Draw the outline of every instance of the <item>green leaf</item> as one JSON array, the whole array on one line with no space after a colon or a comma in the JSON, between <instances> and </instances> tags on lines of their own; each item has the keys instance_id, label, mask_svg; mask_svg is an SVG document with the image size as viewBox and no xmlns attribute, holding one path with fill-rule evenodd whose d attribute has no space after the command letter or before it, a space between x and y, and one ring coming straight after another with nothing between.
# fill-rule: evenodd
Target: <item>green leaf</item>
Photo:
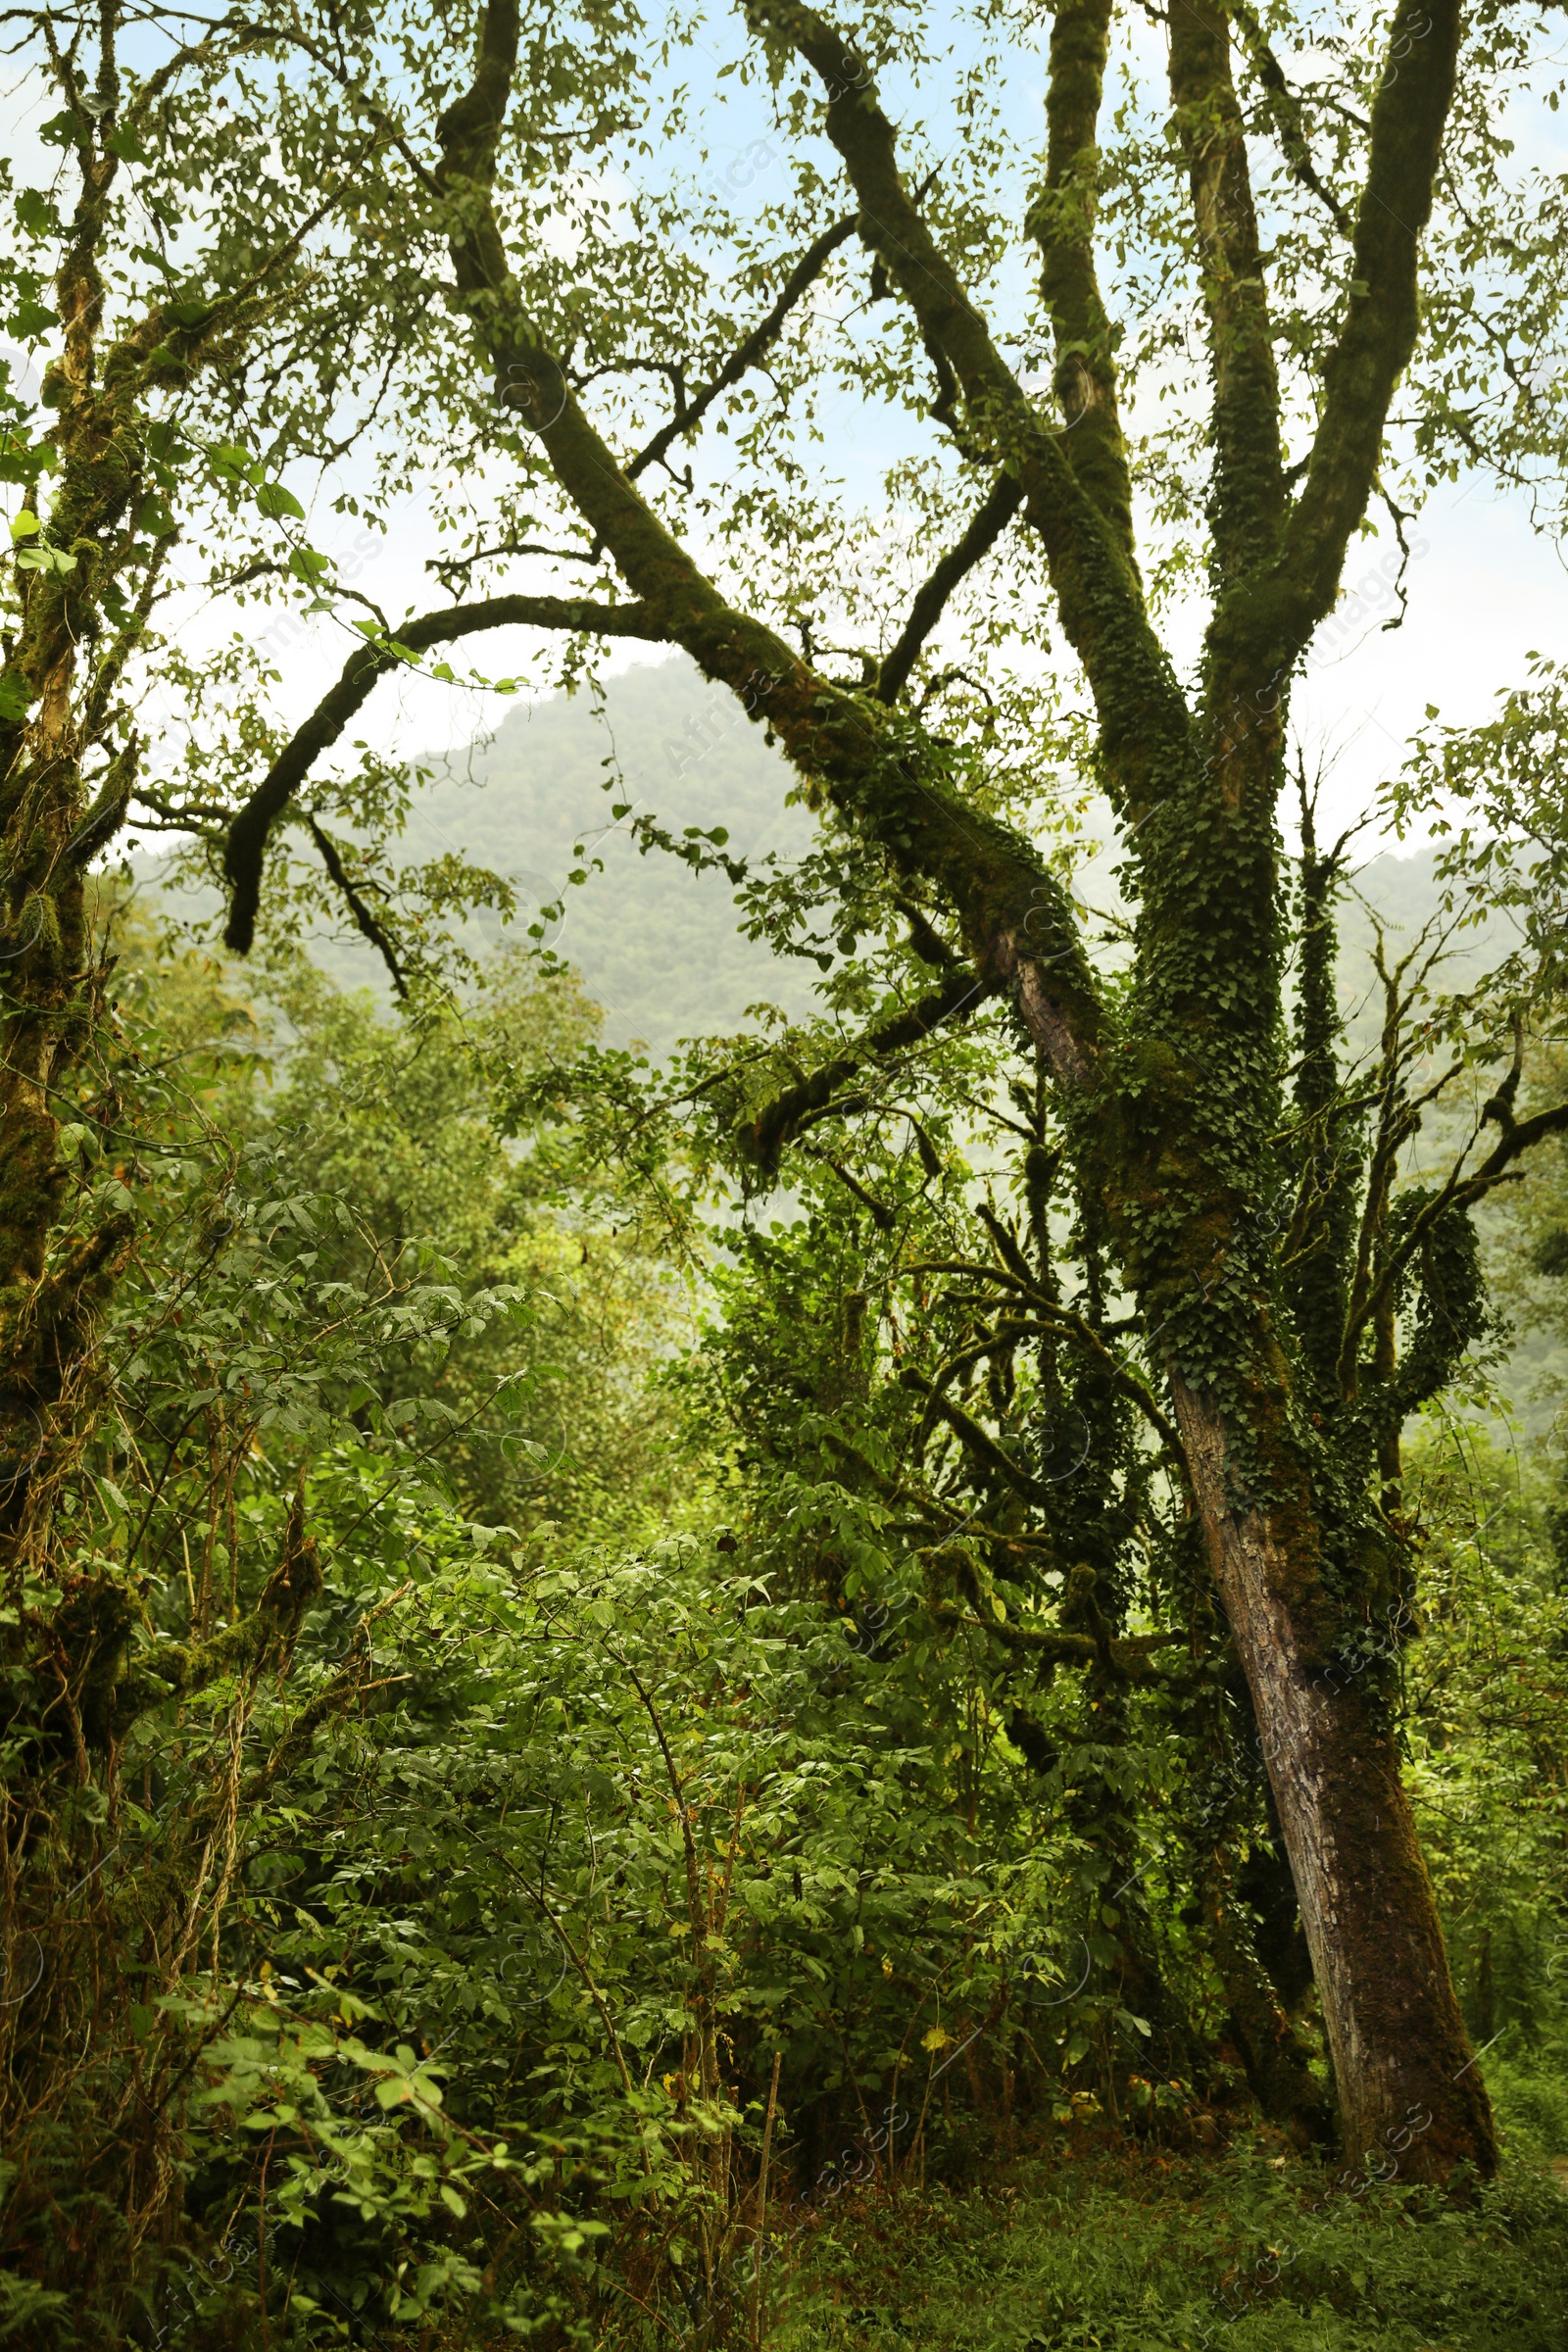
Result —
<instances>
[{"instance_id":1,"label":"green leaf","mask_svg":"<svg viewBox=\"0 0 1568 2352\"><path fill-rule=\"evenodd\" d=\"M305 510L298 500L281 484L264 482L256 491L256 504L262 514L273 518L290 518L305 519Z\"/></svg>"},{"instance_id":2,"label":"green leaf","mask_svg":"<svg viewBox=\"0 0 1568 2352\"><path fill-rule=\"evenodd\" d=\"M9 330L22 341L28 342L57 330L60 323L58 313L49 307L29 298L20 303L8 320Z\"/></svg>"},{"instance_id":3,"label":"green leaf","mask_svg":"<svg viewBox=\"0 0 1568 2352\"><path fill-rule=\"evenodd\" d=\"M40 127L37 134L44 143L64 148L73 145L83 146L87 144L87 133L75 116L69 111L63 111L46 121Z\"/></svg>"},{"instance_id":4,"label":"green leaf","mask_svg":"<svg viewBox=\"0 0 1568 2352\"><path fill-rule=\"evenodd\" d=\"M118 125L109 135L106 141L108 150L123 161L145 166L153 160L151 151L146 148L133 128L128 125Z\"/></svg>"},{"instance_id":5,"label":"green leaf","mask_svg":"<svg viewBox=\"0 0 1568 2352\"><path fill-rule=\"evenodd\" d=\"M43 191L27 188L19 191L16 200L16 218L24 233L34 239L63 234L63 225L53 199Z\"/></svg>"},{"instance_id":6,"label":"green leaf","mask_svg":"<svg viewBox=\"0 0 1568 2352\"><path fill-rule=\"evenodd\" d=\"M12 672L0 677L0 721L15 723L24 719L33 698L21 674Z\"/></svg>"}]
</instances>

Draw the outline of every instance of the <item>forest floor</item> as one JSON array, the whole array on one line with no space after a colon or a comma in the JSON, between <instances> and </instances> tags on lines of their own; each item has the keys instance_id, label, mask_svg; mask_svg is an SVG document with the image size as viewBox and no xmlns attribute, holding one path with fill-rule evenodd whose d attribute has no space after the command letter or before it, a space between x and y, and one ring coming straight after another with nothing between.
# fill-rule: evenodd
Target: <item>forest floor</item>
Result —
<instances>
[{"instance_id":1,"label":"forest floor","mask_svg":"<svg viewBox=\"0 0 1568 2352\"><path fill-rule=\"evenodd\" d=\"M801 2245L774 2291L765 2340L773 2352L1568 2352L1568 2166L1534 2132L1514 2132L1501 2177L1466 2210L1392 2180L1371 2184L1284 2154L1266 2137L1236 2141L1219 2153L1175 2153L1125 2146L1017 2160L961 2192L896 2193L844 2208Z\"/></svg>"}]
</instances>

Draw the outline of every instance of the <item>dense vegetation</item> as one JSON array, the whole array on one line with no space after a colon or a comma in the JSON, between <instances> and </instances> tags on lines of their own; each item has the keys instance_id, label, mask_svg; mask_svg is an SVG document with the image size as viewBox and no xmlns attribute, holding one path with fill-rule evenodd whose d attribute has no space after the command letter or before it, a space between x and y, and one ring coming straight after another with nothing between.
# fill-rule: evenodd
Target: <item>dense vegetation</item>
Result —
<instances>
[{"instance_id":1,"label":"dense vegetation","mask_svg":"<svg viewBox=\"0 0 1568 2352\"><path fill-rule=\"evenodd\" d=\"M1233 2325L1255 2343L1556 2343L1568 2214L1547 2168L1568 2142L1562 1974L1568 1589L1552 1456L1514 1456L1474 1420L1432 1423L1410 1483L1421 1521L1420 1641L1380 1630L1365 1657L1400 1642L1409 1773L1467 2011L1507 2127L1511 2169L1437 2246L1393 2156L1369 2175L1322 2169L1334 2126L1304 1949L1234 1669L1138 1449L1047 1448L1054 1559L1068 1513L1136 1523L1137 1569L1113 1631L1081 1570L1041 1569L1059 1631L1027 1609L1031 1510L1001 1465L1022 1459L1038 1366L974 1348L973 1287L1017 1255L995 1210L1020 1103L959 1145L956 1106L990 1099L983 1034L930 1061L878 1160L808 1168L791 1214L670 1226L671 1171L612 1165L558 1081L595 1027L570 979L503 958L472 1002L391 1017L292 963L257 1007L222 969L105 904L119 956L113 1025L71 1148L80 1200L133 1187L142 1238L103 1327L106 1387L59 1505L74 1572L24 1601L64 1644L113 1561L127 1617L97 1680L73 1695L85 1741L112 1730L113 1780L76 1784L13 1894L11 2065L31 2097L8 2143L8 2323L21 2340L233 2341L258 2325L326 2340L416 2321L586 2342L772 2334L786 2343L1202 2343ZM950 1598L921 1513L986 1532ZM962 1365L937 1428L911 1376L923 1351ZM1155 1679L1147 1626L1182 1608L1187 1668ZM1530 1196L1542 1262L1559 1229L1549 1183Z\"/></svg>"},{"instance_id":2,"label":"dense vegetation","mask_svg":"<svg viewBox=\"0 0 1568 2352\"><path fill-rule=\"evenodd\" d=\"M8 20L50 114L7 192L7 323L42 360L7 396L0 468L16 507L0 685L0 2340L45 2345L956 2345L1561 2347L1568 2250L1568 1500L1555 1445L1567 1236L1561 674L1539 656L1477 729L1428 717L1375 816L1429 841L1429 921L1366 906L1290 720L1293 682L1346 616L1352 545L1389 517L1376 608L1404 597L1415 507L1462 466L1554 513L1563 468L1561 184L1532 159L1564 85L1537 9L1172 9L1155 46L1106 0L834 24L787 0L702 28L594 0L575 10L296 7L208 20L111 1ZM464 763L353 735L381 680L561 687L506 732L489 858L458 818ZM339 989L320 938L335 923L379 959L381 996ZM397 614L388 581L413 542L449 603ZM743 943L704 952L676 910L719 892ZM290 655L326 637L343 668L308 710ZM767 126L713 167L730 88ZM847 405L886 461L840 481ZM618 689L601 674L617 640L667 657ZM571 963L575 905L600 923L591 988ZM165 842L156 900L121 853Z\"/></svg>"}]
</instances>

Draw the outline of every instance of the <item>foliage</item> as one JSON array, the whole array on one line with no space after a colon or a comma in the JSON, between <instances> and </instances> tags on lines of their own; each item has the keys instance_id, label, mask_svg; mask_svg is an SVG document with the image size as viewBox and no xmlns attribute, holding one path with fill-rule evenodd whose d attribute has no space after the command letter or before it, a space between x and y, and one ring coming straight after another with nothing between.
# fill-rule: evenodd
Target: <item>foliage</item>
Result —
<instances>
[{"instance_id":1,"label":"foliage","mask_svg":"<svg viewBox=\"0 0 1568 2352\"><path fill-rule=\"evenodd\" d=\"M558 2343L738 2340L763 2306L780 2342L845 2333L813 2296L835 2265L829 2209L869 2183L903 2231L1005 2148L1047 2148L1054 2183L1098 2130L1178 2153L1281 2102L1257 2023L1292 2016L1297 2123L1323 2111L1316 2027L1279 1930L1268 1805L1156 1424L1119 1382L996 1318L1006 1267L1075 1269L1057 1312L1095 1316L1093 1233L1042 1189L1039 1095L998 1099L1005 1033L983 1022L943 1041L808 1170L787 1219L718 1218L706 1249L709 1323L695 1346L647 1351L634 1317L613 1314L565 1357L538 1250L626 1215L601 1149L624 1113L578 1082L648 1077L584 1046L593 1026L567 984L499 963L471 1004L412 1002L393 1024L295 968L273 975L290 1026L197 956L169 956L121 913L120 1030L69 1142L79 1198L120 1183L137 1199L143 1240L105 1324L105 1388L56 1499L68 1573L23 1597L34 1659L71 1611L95 1627L53 1650L87 1662L39 1717L36 1665L11 1678L12 1790L61 1730L87 1758L9 1890L12 2066L34 2110L14 2132L3 2229L16 2324L69 2342L242 2342L264 2307L273 2342L439 2326L455 2343L500 2329ZM1420 1456L1423 1634L1405 1665L1414 1778L1473 2024L1506 2026L1503 2117L1538 2159L1559 2145L1560 2051L1547 1884L1561 1884L1559 1698L1518 1719L1517 1674L1553 1654L1550 1518L1477 1507L1477 1452L1438 1445ZM1051 2186L1028 2185L1021 2309L1091 2310L1101 2333L1212 2306L1227 2267L1280 2227L1238 2174L1179 2227L1113 2281L1058 2248ZM466 1440L476 1400L518 1431L563 1393L602 1427L607 1374L679 1453L679 1488L652 1444L620 1485L499 1483ZM1298 2266L1291 2288L1387 2335L1403 2278L1398 2235L1366 2259ZM712 1183L734 1129L733 1082L710 1091L710 1117L623 1159L654 1187ZM1139 1644L1179 1610L1185 1664ZM1500 2309L1528 2250L1477 2275ZM89 1932L110 1965L83 1982L72 1939ZM1092 1589L1053 1564L1100 1544ZM877 2202L846 2242L876 2246ZM1238 2327L1285 2325L1271 2298ZM1448 2269L1423 2285L1435 2325Z\"/></svg>"},{"instance_id":2,"label":"foliage","mask_svg":"<svg viewBox=\"0 0 1568 2352\"><path fill-rule=\"evenodd\" d=\"M1540 2146L1556 2127L1556 1953L1563 1719L1551 1507L1518 1509L1475 1565L1451 1433L1408 1458L1407 1426L1482 1403L1500 1339L1474 1218L1568 1122L1568 1102L1525 1100L1527 1048L1561 997L1554 783L1562 683L1546 664L1491 727L1416 746L1395 810L1473 803L1444 861L1456 916L1521 916L1521 951L1443 999L1429 943L1380 966L1381 1030L1359 1061L1339 1021L1334 965L1348 838L1324 847L1303 775L1295 869L1281 863L1288 708L1382 499L1402 598L1410 504L1463 463L1554 492L1562 456L1560 187L1513 160L1512 111L1560 96L1548 32L1494 6L1167 14L1168 113L1106 0L952 24L913 7L844 29L790 0L751 0L716 66L702 29L624 8L297 9L208 24L105 7L17 20L20 51L57 95L58 184L19 188L0 253L15 333L51 338L40 413L14 397L0 466L18 492L0 707L0 1334L7 2324L99 2342L505 2331L562 2344L762 2335L766 2258L812 2230L801 2180L915 2193L1016 2135L1058 2156L1094 2122L1183 2148L1262 2110L1297 2150L1332 2137L1468 2251L1511 2323L1561 2215L1506 2181L1400 1766L1427 1816L1474 2024L1501 2019L1514 2110ZM787 756L814 829L791 859L635 800L608 752L609 822L732 892L749 938L819 980L813 1017L690 1045L669 1072L599 1040L535 910L535 962L479 967L470 918L527 911L517 877L402 845L426 769L352 734L380 679L487 683L461 645L496 629L544 633L538 672L588 694L612 641L675 647ZM117 1028L86 870L127 827L173 836L184 872L222 889L226 945L265 956L289 1037L201 962L132 973ZM449 605L396 615L351 583L340 524L384 534L410 500ZM382 957L398 1019L320 989L290 953L329 908ZM753 210L704 165L732 82L790 156ZM342 673L304 720L280 712L271 605L321 624ZM1127 915L1096 916L1072 887L1092 789L1116 828ZM894 443L868 499L834 477L832 416L846 394ZM1295 2184L1237 2170L1226 2202L1277 2236ZM1008 111L1045 46L1044 154ZM1468 1091L1474 1112L1435 1169L1407 1154ZM710 1328L675 1347L676 1285L710 1280ZM1347 2300L1337 2259L1316 2252L1282 2293ZM1183 598L1207 608L1191 680L1171 656ZM185 618L216 597L233 633L214 649ZM1375 2267L1348 2288L1393 2327ZM1043 607L1068 651L1041 671Z\"/></svg>"}]
</instances>

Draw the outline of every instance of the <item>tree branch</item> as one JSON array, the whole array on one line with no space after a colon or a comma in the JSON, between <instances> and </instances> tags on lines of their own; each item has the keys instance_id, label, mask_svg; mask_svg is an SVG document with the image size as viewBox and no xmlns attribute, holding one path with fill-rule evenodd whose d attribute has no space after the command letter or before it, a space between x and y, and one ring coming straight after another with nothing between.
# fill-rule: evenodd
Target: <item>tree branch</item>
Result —
<instances>
[{"instance_id":1,"label":"tree branch","mask_svg":"<svg viewBox=\"0 0 1568 2352\"><path fill-rule=\"evenodd\" d=\"M838 1089L852 1078L865 1058L884 1059L926 1037L944 1023L970 1013L996 992L997 982L989 983L966 965L949 972L939 987L891 1019L869 1030L849 1054L837 1058L761 1109L743 1129L741 1141L747 1156L763 1174L772 1175L790 1139L830 1103Z\"/></svg>"},{"instance_id":2,"label":"tree branch","mask_svg":"<svg viewBox=\"0 0 1568 2352\"><path fill-rule=\"evenodd\" d=\"M1294 177L1325 206L1342 233L1349 237L1354 226L1349 214L1320 177L1313 163L1302 109L1275 56L1258 20L1246 0L1230 0L1231 14L1242 32L1253 69L1271 103L1270 109L1286 159Z\"/></svg>"},{"instance_id":3,"label":"tree branch","mask_svg":"<svg viewBox=\"0 0 1568 2352\"><path fill-rule=\"evenodd\" d=\"M1301 492L1268 569L1233 593L1215 629L1253 649L1259 668L1294 662L1335 601L1348 539L1364 515L1376 479L1388 412L1396 385L1413 354L1417 337L1419 240L1428 220L1453 88L1460 32L1460 0L1398 0L1390 23L1387 68L1373 105L1367 175L1358 206L1345 324L1325 368L1323 409Z\"/></svg>"},{"instance_id":4,"label":"tree branch","mask_svg":"<svg viewBox=\"0 0 1568 2352\"><path fill-rule=\"evenodd\" d=\"M1462 1156L1442 1188L1417 1215L1402 1243L1391 1255L1361 1307L1353 1332L1348 1336L1348 1349L1393 1293L1423 1242L1448 1210L1469 1208L1509 1178L1513 1162L1544 1140L1568 1131L1568 1103L1560 1103L1519 1122L1500 1101L1501 1089L1483 1110L1483 1125L1494 1121L1502 1125L1502 1136L1486 1160L1468 1177L1461 1176Z\"/></svg>"},{"instance_id":5,"label":"tree branch","mask_svg":"<svg viewBox=\"0 0 1568 2352\"><path fill-rule=\"evenodd\" d=\"M1048 145L1045 186L1027 221L1042 254L1042 291L1055 329L1055 394L1072 434L1066 446L1074 471L1133 566L1135 560L1130 475L1118 409L1112 338L1098 279L1094 247L1099 188L1098 121L1107 55L1112 0L1061 0L1053 17L1046 102Z\"/></svg>"},{"instance_id":6,"label":"tree branch","mask_svg":"<svg viewBox=\"0 0 1568 2352\"><path fill-rule=\"evenodd\" d=\"M1020 1009L1064 1081L1081 1087L1094 1067L1103 1014L1065 890L1031 843L1000 821L969 807L948 781L947 762L912 716L816 676L771 629L728 603L629 482L576 398L542 327L525 310L485 183L492 164L463 133L449 144L444 183L455 190L459 149L474 167L449 233L459 294L496 368L497 394L544 449L559 484L657 621L660 635L686 648L706 677L738 695L748 711L769 727L801 774L829 795L844 820L882 850L896 874L937 886L956 908L978 971L988 985L1016 985ZM481 49L494 63L500 41L515 69L517 24L512 0L484 19ZM1185 731L1185 708L1139 608L1138 625ZM1069 475L1064 477L1105 564L1123 568ZM1015 385L1011 396L1044 445L1051 443ZM1146 709L1130 734L1145 743L1152 723ZM900 191L918 235L930 244L918 216ZM1126 585L1109 590L1126 606ZM491 150L500 117L492 110Z\"/></svg>"},{"instance_id":7,"label":"tree branch","mask_svg":"<svg viewBox=\"0 0 1568 2352\"><path fill-rule=\"evenodd\" d=\"M1135 817L1163 796L1191 762L1191 715L1144 606L1142 592L1123 544L1083 486L1066 455L1066 435L1048 426L998 351L987 326L911 199L898 167L894 128L878 102L872 77L846 41L822 17L791 0L750 0L751 21L793 48L827 88L825 126L861 203L861 230L912 311L929 349L944 355L966 404L971 431L1021 483L1028 520L1041 536L1064 628L1085 666L1099 714L1107 783Z\"/></svg>"},{"instance_id":8,"label":"tree branch","mask_svg":"<svg viewBox=\"0 0 1568 2352\"><path fill-rule=\"evenodd\" d=\"M337 682L298 729L230 826L224 852L224 869L231 893L224 944L232 954L246 955L253 944L266 849L271 828L319 757L334 743L367 700L378 678L398 665L401 658L388 644L370 641L351 655ZM399 624L394 643L412 653L502 625L528 625L662 641L664 633L642 605L609 606L589 600L508 596L446 609Z\"/></svg>"},{"instance_id":9,"label":"tree branch","mask_svg":"<svg viewBox=\"0 0 1568 2352\"><path fill-rule=\"evenodd\" d=\"M1162 1679L1149 1654L1158 1648L1178 1645L1188 1639L1179 1630L1098 1642L1092 1636L1015 1623L1009 1620L969 1616L951 1603L939 1603L933 1612L938 1620L983 1631L1009 1647L1041 1654L1054 1663L1085 1668L1108 1663L1118 1678L1137 1683L1157 1683Z\"/></svg>"},{"instance_id":10,"label":"tree branch","mask_svg":"<svg viewBox=\"0 0 1568 2352\"><path fill-rule=\"evenodd\" d=\"M347 874L336 847L319 826L314 815L308 815L307 822L329 877L346 901L359 930L377 951L386 966L395 991L401 999L407 996L407 984L403 968L386 931L366 904Z\"/></svg>"},{"instance_id":11,"label":"tree branch","mask_svg":"<svg viewBox=\"0 0 1568 2352\"><path fill-rule=\"evenodd\" d=\"M1233 582L1276 551L1286 509L1277 374L1243 121L1232 74L1228 19L1223 0L1183 0L1170 16L1169 80L1176 122L1188 168L1194 220L1199 239L1201 293L1208 320L1213 391L1212 435L1216 457L1208 506L1221 579Z\"/></svg>"},{"instance_id":12,"label":"tree branch","mask_svg":"<svg viewBox=\"0 0 1568 2352\"><path fill-rule=\"evenodd\" d=\"M852 215L836 223L815 240L791 272L775 305L759 325L738 347L711 382L688 403L682 403L678 413L624 468L627 481L634 480L649 466L662 459L666 448L693 429L715 398L753 368L777 337L791 312L820 276L832 255L855 234L858 217Z\"/></svg>"},{"instance_id":13,"label":"tree branch","mask_svg":"<svg viewBox=\"0 0 1568 2352\"><path fill-rule=\"evenodd\" d=\"M1011 475L1001 473L957 544L941 559L915 598L901 637L883 663L874 691L882 703L895 704L926 640L939 621L951 596L963 579L997 543L1022 503L1022 489Z\"/></svg>"}]
</instances>

